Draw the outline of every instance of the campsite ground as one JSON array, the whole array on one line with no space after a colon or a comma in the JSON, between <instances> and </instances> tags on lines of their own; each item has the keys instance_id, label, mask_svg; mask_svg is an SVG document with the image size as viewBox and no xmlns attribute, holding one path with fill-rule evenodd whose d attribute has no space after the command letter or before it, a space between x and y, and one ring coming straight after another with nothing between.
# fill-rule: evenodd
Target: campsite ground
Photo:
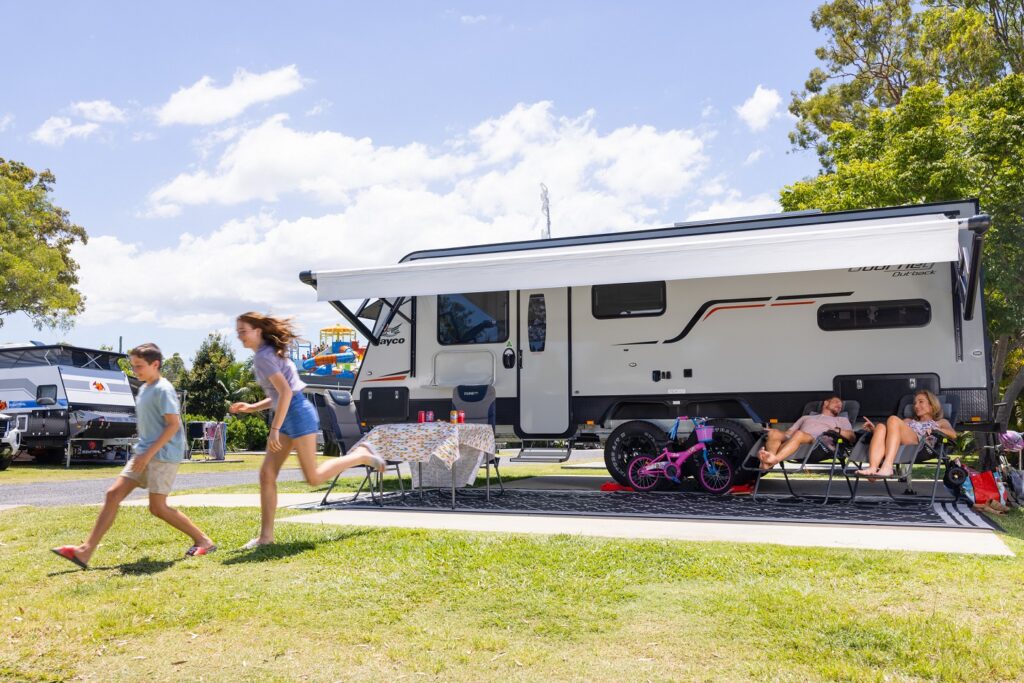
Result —
<instances>
[{"instance_id":1,"label":"campsite ground","mask_svg":"<svg viewBox=\"0 0 1024 683\"><path fill-rule=\"evenodd\" d=\"M0 680L368 680L372 679L469 681L488 680L1016 680L1024 666L1024 650L1019 645L1024 619L1019 609L1024 593L1024 513L998 519L1014 557L784 547L768 545L629 540L385 528L279 524L277 545L252 551L238 550L255 529L255 509L187 508L186 512L217 539L222 549L208 558L181 559L188 541L139 507L126 507L85 573L49 553L47 548L83 538L94 520L95 506L23 507L0 512L0 643ZM561 471L559 465L520 465L504 469L510 479ZM284 482L282 492L309 492L303 482ZM253 493L252 483L215 491ZM359 479L342 479L342 490L352 490ZM281 516L306 514L282 509Z\"/></svg>"},{"instance_id":2,"label":"campsite ground","mask_svg":"<svg viewBox=\"0 0 1024 683\"><path fill-rule=\"evenodd\" d=\"M281 524L275 546L248 552L237 550L252 532L254 510L191 508L187 514L213 533L223 549L210 557L182 560L183 538L140 508L126 508L86 573L48 554L47 548L85 535L96 508L71 507L21 508L0 513L0 573L6 585L0 596L0 678L15 680L169 680L186 678L209 680L366 680L384 677L417 680L744 680L1014 680L1024 666L1024 650L1018 646L1024 618L1018 608L1024 589L1024 523L1019 512L1011 521L1013 558L699 543L642 541Z\"/></svg>"}]
</instances>

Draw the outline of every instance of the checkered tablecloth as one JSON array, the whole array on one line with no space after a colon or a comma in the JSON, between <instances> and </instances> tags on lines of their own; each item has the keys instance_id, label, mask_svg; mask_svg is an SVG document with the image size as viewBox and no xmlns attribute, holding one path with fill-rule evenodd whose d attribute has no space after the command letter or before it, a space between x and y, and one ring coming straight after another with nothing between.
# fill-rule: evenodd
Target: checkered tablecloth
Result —
<instances>
[{"instance_id":1,"label":"checkered tablecloth","mask_svg":"<svg viewBox=\"0 0 1024 683\"><path fill-rule=\"evenodd\" d=\"M493 429L489 425L471 424L454 424L446 422L388 424L377 426L359 442L368 445L380 456L388 460L423 464L413 468L413 475L417 485L419 476L422 471L423 486L450 486L453 466L459 486L465 486L473 482L482 458L495 453L495 442Z\"/></svg>"}]
</instances>

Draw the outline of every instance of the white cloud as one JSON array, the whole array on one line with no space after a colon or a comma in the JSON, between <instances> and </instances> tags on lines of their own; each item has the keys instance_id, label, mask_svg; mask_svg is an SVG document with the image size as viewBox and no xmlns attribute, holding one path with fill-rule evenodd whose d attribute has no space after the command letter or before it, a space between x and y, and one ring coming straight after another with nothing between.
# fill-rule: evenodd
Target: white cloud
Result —
<instances>
[{"instance_id":1,"label":"white cloud","mask_svg":"<svg viewBox=\"0 0 1024 683\"><path fill-rule=\"evenodd\" d=\"M72 103L71 107L72 111L86 120L100 123L107 122L123 122L126 117L124 111L106 100L96 100Z\"/></svg>"},{"instance_id":2,"label":"white cloud","mask_svg":"<svg viewBox=\"0 0 1024 683\"><path fill-rule=\"evenodd\" d=\"M710 220L720 218L728 218L777 213L781 211L781 206L773 196L766 194L760 194L744 199L737 190L729 190L723 199L717 200L706 208L692 213L687 217L688 221Z\"/></svg>"},{"instance_id":3,"label":"white cloud","mask_svg":"<svg viewBox=\"0 0 1024 683\"><path fill-rule=\"evenodd\" d=\"M305 112L305 116L318 116L329 110L334 104L326 99L322 99L315 104L315 105Z\"/></svg>"},{"instance_id":4,"label":"white cloud","mask_svg":"<svg viewBox=\"0 0 1024 683\"><path fill-rule=\"evenodd\" d=\"M206 235L184 235L172 246L155 250L107 236L95 236L74 251L80 263L81 288L88 298L82 325L101 325L116 321L205 330L228 324L239 311L254 309L294 314L307 321L329 318L331 314L297 278L299 271L388 264L417 249L538 238L539 184L544 181L550 189L553 230L555 236L661 226L664 205L695 189L707 162L701 138L689 130L658 130L648 126L629 126L603 133L595 129L593 111L576 118L556 116L549 102L518 106L463 133L439 150L412 143L392 148L332 131L304 132L290 128L287 117L275 116L233 138L211 167L182 174L154 192L150 213L172 215L193 204L235 204L251 200L269 202L292 195L316 198L327 205L322 214L287 220L253 208L248 217L228 221ZM127 289L123 282L160 283ZM118 278L109 277L113 263L117 264Z\"/></svg>"},{"instance_id":5,"label":"white cloud","mask_svg":"<svg viewBox=\"0 0 1024 683\"><path fill-rule=\"evenodd\" d=\"M460 22L464 24L471 25L481 23L487 21L488 17L485 15L460 15Z\"/></svg>"},{"instance_id":6,"label":"white cloud","mask_svg":"<svg viewBox=\"0 0 1024 683\"><path fill-rule=\"evenodd\" d=\"M743 163L744 166L749 166L757 162L762 156L766 150L763 148L759 148L750 152L747 156Z\"/></svg>"},{"instance_id":7,"label":"white cloud","mask_svg":"<svg viewBox=\"0 0 1024 683\"><path fill-rule=\"evenodd\" d=\"M6 131L9 126L13 123L15 115L8 113L0 116L0 132Z\"/></svg>"},{"instance_id":8,"label":"white cloud","mask_svg":"<svg viewBox=\"0 0 1024 683\"><path fill-rule=\"evenodd\" d=\"M751 130L758 131L766 128L771 121L779 115L779 107L781 103L781 97L775 89L767 89L758 84L756 88L754 94L741 105L734 109Z\"/></svg>"},{"instance_id":9,"label":"white cloud","mask_svg":"<svg viewBox=\"0 0 1024 683\"><path fill-rule=\"evenodd\" d=\"M74 125L68 117L55 117L49 118L30 135L32 139L42 143L54 146L60 146L68 139L74 137L86 138L98 130L99 124L91 122Z\"/></svg>"},{"instance_id":10,"label":"white cloud","mask_svg":"<svg viewBox=\"0 0 1024 683\"><path fill-rule=\"evenodd\" d=\"M180 124L209 125L232 119L254 104L265 102L296 92L304 87L304 82L294 64L264 73L255 75L243 69L236 71L230 84L221 88L215 87L213 78L205 76L189 87L178 89L158 111L157 118L161 125Z\"/></svg>"},{"instance_id":11,"label":"white cloud","mask_svg":"<svg viewBox=\"0 0 1024 683\"><path fill-rule=\"evenodd\" d=\"M368 138L353 138L334 131L305 132L289 127L287 115L276 115L240 134L226 149L214 168L183 173L150 193L151 207L168 205L235 204L251 201L274 202L289 194L306 195L326 205L348 205L361 193L377 186L456 194L469 204L466 209L490 217L512 209L511 198L525 196L533 205L539 181L566 196L585 190L610 194L629 202L670 199L692 183L706 163L702 139L689 130L658 131L650 126L630 126L601 135L592 127L593 111L577 118L555 117L550 101L530 105L520 104L503 116L483 122L439 151L414 142L400 147L377 146Z\"/></svg>"}]
</instances>

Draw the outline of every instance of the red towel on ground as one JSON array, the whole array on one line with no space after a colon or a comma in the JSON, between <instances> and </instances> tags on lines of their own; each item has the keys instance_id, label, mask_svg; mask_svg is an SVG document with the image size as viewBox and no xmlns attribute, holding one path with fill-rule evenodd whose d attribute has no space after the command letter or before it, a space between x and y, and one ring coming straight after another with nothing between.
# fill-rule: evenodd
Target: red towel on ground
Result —
<instances>
[{"instance_id":1,"label":"red towel on ground","mask_svg":"<svg viewBox=\"0 0 1024 683\"><path fill-rule=\"evenodd\" d=\"M600 490L605 492L628 491L634 491L631 487L622 485L615 482L606 482L600 485Z\"/></svg>"}]
</instances>

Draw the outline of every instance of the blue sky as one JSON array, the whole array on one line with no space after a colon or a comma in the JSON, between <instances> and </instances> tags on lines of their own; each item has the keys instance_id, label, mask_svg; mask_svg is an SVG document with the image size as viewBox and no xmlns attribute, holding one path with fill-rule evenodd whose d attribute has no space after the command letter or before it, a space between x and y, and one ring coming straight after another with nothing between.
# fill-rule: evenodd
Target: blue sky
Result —
<instances>
[{"instance_id":1,"label":"blue sky","mask_svg":"<svg viewBox=\"0 0 1024 683\"><path fill-rule=\"evenodd\" d=\"M337 320L296 277L300 270L388 264L417 248L540 237L539 183L550 187L554 236L651 227L693 218L774 212L779 187L816 172L814 155L790 149L789 92L801 88L823 38L809 26L815 3L544 2L436 3L189 3L123 3L42 5L4 3L7 63L0 95L0 155L57 174L55 201L91 234L90 244L76 250L87 307L72 331L35 330L24 317L12 316L0 330L0 341L63 340L86 346L153 341L188 358L209 331L232 331L234 314L252 309L295 315L307 335Z\"/></svg>"}]
</instances>

